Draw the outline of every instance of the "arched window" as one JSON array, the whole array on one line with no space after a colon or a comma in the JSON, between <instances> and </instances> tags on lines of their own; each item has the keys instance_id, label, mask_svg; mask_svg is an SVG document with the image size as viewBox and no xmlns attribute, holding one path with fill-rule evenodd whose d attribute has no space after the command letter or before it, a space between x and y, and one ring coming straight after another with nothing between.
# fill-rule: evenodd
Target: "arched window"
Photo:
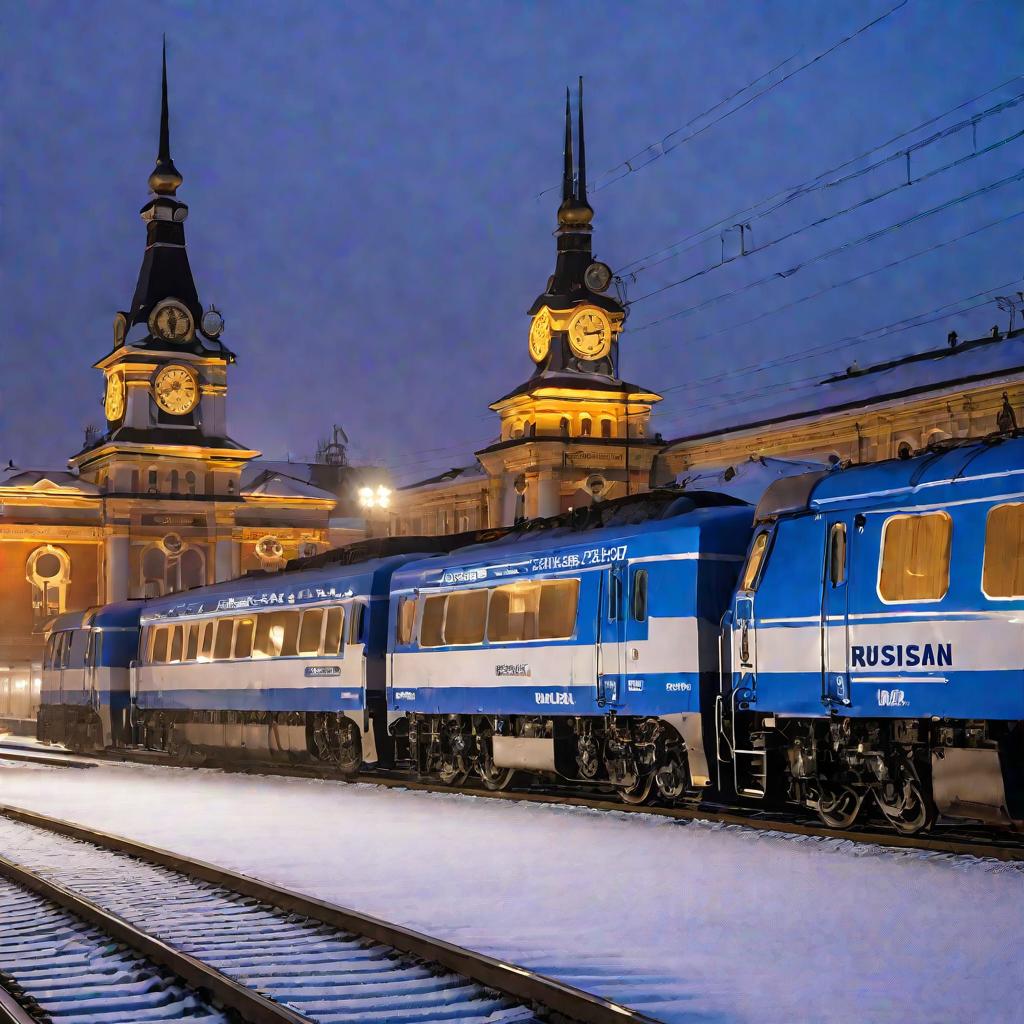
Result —
<instances>
[{"instance_id":1,"label":"arched window","mask_svg":"<svg viewBox=\"0 0 1024 1024\"><path fill-rule=\"evenodd\" d=\"M178 470L174 469L169 472L169 493L173 494L177 494L179 489L179 474Z\"/></svg>"},{"instance_id":2,"label":"arched window","mask_svg":"<svg viewBox=\"0 0 1024 1024\"><path fill-rule=\"evenodd\" d=\"M185 473L185 490L188 495L195 495L197 492L197 479L196 475L192 470Z\"/></svg>"},{"instance_id":3,"label":"arched window","mask_svg":"<svg viewBox=\"0 0 1024 1024\"><path fill-rule=\"evenodd\" d=\"M154 466L150 466L147 471L147 493L154 494L158 492L158 469Z\"/></svg>"},{"instance_id":4,"label":"arched window","mask_svg":"<svg viewBox=\"0 0 1024 1024\"><path fill-rule=\"evenodd\" d=\"M148 547L143 551L140 568L142 597L154 597L203 585L206 581L204 552L199 548L185 545L177 534L169 534L159 542Z\"/></svg>"},{"instance_id":5,"label":"arched window","mask_svg":"<svg viewBox=\"0 0 1024 1024\"><path fill-rule=\"evenodd\" d=\"M183 590L205 585L205 562L202 551L197 548L187 547L180 555L178 561L178 577L176 589Z\"/></svg>"},{"instance_id":6,"label":"arched window","mask_svg":"<svg viewBox=\"0 0 1024 1024\"><path fill-rule=\"evenodd\" d=\"M601 438L611 438L613 435L613 421L609 418L606 417L601 419Z\"/></svg>"},{"instance_id":7,"label":"arched window","mask_svg":"<svg viewBox=\"0 0 1024 1024\"><path fill-rule=\"evenodd\" d=\"M570 436L570 418L563 416L560 421L560 432L564 438Z\"/></svg>"},{"instance_id":8,"label":"arched window","mask_svg":"<svg viewBox=\"0 0 1024 1024\"><path fill-rule=\"evenodd\" d=\"M35 549L30 555L26 564L26 580L30 582L34 631L40 631L47 621L65 610L67 590L71 577L71 559L65 550L51 545L46 545Z\"/></svg>"},{"instance_id":9,"label":"arched window","mask_svg":"<svg viewBox=\"0 0 1024 1024\"><path fill-rule=\"evenodd\" d=\"M516 421L512 426L510 437L513 439L518 439L523 437L524 429L524 424L520 421Z\"/></svg>"},{"instance_id":10,"label":"arched window","mask_svg":"<svg viewBox=\"0 0 1024 1024\"><path fill-rule=\"evenodd\" d=\"M580 418L580 435L584 437L588 437L592 436L592 420L590 416L584 413Z\"/></svg>"},{"instance_id":11,"label":"arched window","mask_svg":"<svg viewBox=\"0 0 1024 1024\"><path fill-rule=\"evenodd\" d=\"M140 471L136 469L131 470L130 485L130 490L132 494L136 494L140 493Z\"/></svg>"}]
</instances>

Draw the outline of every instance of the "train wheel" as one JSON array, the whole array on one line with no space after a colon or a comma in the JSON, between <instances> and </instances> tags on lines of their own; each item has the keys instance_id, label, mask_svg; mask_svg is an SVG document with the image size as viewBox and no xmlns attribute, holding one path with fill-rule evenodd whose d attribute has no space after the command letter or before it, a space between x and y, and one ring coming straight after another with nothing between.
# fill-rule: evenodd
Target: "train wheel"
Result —
<instances>
[{"instance_id":1,"label":"train wheel","mask_svg":"<svg viewBox=\"0 0 1024 1024\"><path fill-rule=\"evenodd\" d=\"M851 826L859 815L862 799L851 787L844 786L836 793L822 796L817 807L818 816L828 828L845 829Z\"/></svg>"},{"instance_id":2,"label":"train wheel","mask_svg":"<svg viewBox=\"0 0 1024 1024\"><path fill-rule=\"evenodd\" d=\"M931 807L916 783L905 781L899 803L888 803L881 791L875 791L876 799L883 814L894 829L902 834L912 835L925 830L930 826L932 816Z\"/></svg>"},{"instance_id":3,"label":"train wheel","mask_svg":"<svg viewBox=\"0 0 1024 1024\"><path fill-rule=\"evenodd\" d=\"M348 719L341 716L325 713L313 715L313 721L309 728L308 740L311 754L319 761L337 768L342 774L353 775L358 772L361 762L361 738L355 724Z\"/></svg>"},{"instance_id":4,"label":"train wheel","mask_svg":"<svg viewBox=\"0 0 1024 1024\"><path fill-rule=\"evenodd\" d=\"M506 789L510 786L515 774L515 768L496 768L491 761L488 767L481 765L479 772L482 781L485 788L492 791L501 791Z\"/></svg>"},{"instance_id":5,"label":"train wheel","mask_svg":"<svg viewBox=\"0 0 1024 1024\"><path fill-rule=\"evenodd\" d=\"M623 802L630 805L641 805L647 802L651 794L654 782L654 772L649 772L635 779L633 784L619 789L618 794Z\"/></svg>"}]
</instances>

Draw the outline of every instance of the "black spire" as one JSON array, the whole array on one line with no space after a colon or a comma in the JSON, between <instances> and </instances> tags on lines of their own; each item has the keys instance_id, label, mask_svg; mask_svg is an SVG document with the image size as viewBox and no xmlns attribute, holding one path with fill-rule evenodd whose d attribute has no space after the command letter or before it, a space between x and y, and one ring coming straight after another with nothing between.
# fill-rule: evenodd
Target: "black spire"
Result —
<instances>
[{"instance_id":1,"label":"black spire","mask_svg":"<svg viewBox=\"0 0 1024 1024\"><path fill-rule=\"evenodd\" d=\"M575 196L573 158L572 127L571 123L570 92L566 86L565 125L565 131L563 153L563 173L562 196L563 203L571 201Z\"/></svg>"},{"instance_id":2,"label":"black spire","mask_svg":"<svg viewBox=\"0 0 1024 1024\"><path fill-rule=\"evenodd\" d=\"M582 75L578 78L578 133L579 165L577 179L577 191L576 196L579 202L587 205L586 168L584 129L583 94Z\"/></svg>"},{"instance_id":3,"label":"black spire","mask_svg":"<svg viewBox=\"0 0 1024 1024\"><path fill-rule=\"evenodd\" d=\"M149 178L149 186L155 194L173 196L183 180L181 175L176 168L170 155L169 132L169 115L166 54L166 38L164 36L162 60L162 84L159 150L155 167Z\"/></svg>"}]
</instances>

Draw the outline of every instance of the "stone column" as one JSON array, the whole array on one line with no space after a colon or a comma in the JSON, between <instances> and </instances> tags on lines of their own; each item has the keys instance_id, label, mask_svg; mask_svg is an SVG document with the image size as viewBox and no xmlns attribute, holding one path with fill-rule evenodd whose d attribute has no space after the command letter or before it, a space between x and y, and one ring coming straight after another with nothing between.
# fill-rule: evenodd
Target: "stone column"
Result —
<instances>
[{"instance_id":1,"label":"stone column","mask_svg":"<svg viewBox=\"0 0 1024 1024\"><path fill-rule=\"evenodd\" d=\"M545 470L540 473L538 479L538 491L537 514L541 519L557 515L560 511L560 487L561 483L559 475L553 470Z\"/></svg>"},{"instance_id":2,"label":"stone column","mask_svg":"<svg viewBox=\"0 0 1024 1024\"><path fill-rule=\"evenodd\" d=\"M504 526L511 526L514 522L518 496L514 486L514 477L510 474L506 474L503 485L502 498L502 509L500 521L497 525Z\"/></svg>"},{"instance_id":3,"label":"stone column","mask_svg":"<svg viewBox=\"0 0 1024 1024\"><path fill-rule=\"evenodd\" d=\"M233 578L238 575L238 568L236 564L239 560L237 556L237 547L231 538L216 539L215 548L215 564L216 582L222 582Z\"/></svg>"},{"instance_id":4,"label":"stone column","mask_svg":"<svg viewBox=\"0 0 1024 1024\"><path fill-rule=\"evenodd\" d=\"M127 535L111 535L106 536L105 545L105 599L107 603L126 600L129 596L130 550L130 541Z\"/></svg>"}]
</instances>

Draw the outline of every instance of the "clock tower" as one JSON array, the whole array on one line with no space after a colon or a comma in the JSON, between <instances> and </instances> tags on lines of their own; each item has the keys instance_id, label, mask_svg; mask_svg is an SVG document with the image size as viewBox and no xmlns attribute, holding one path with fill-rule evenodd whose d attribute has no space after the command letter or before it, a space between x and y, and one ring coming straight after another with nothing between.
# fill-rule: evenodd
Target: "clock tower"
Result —
<instances>
[{"instance_id":1,"label":"clock tower","mask_svg":"<svg viewBox=\"0 0 1024 1024\"><path fill-rule=\"evenodd\" d=\"M587 195L582 83L579 79L577 132L578 166L574 166L572 121L569 90L566 99L561 203L557 211L556 262L546 288L529 309L528 351L535 368L527 381L492 404L501 421L500 441L476 453L489 476L488 522L507 526L522 517L551 516L579 504L646 490L659 442L646 437L651 408L661 396L619 378L619 340L626 314L625 306L608 293L614 279L610 268L593 257L592 242L594 212Z\"/></svg>"}]
</instances>

